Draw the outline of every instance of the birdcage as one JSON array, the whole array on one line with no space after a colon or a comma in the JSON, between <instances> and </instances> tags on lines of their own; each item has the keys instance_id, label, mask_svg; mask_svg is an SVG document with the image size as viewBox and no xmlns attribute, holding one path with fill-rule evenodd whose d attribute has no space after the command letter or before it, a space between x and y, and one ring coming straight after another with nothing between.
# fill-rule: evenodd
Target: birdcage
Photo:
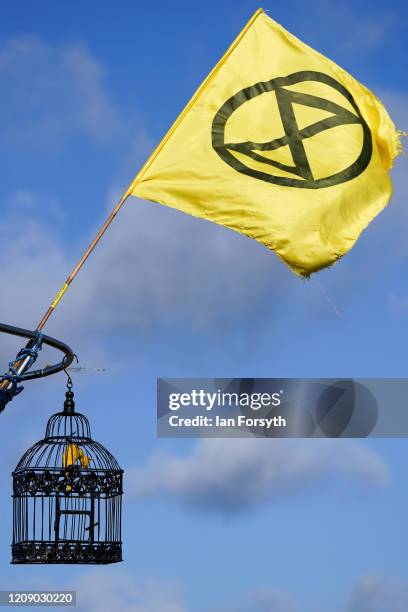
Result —
<instances>
[{"instance_id":1,"label":"birdcage","mask_svg":"<svg viewBox=\"0 0 408 612\"><path fill-rule=\"evenodd\" d=\"M112 454L100 444L92 440L89 422L85 416L75 411L74 395L69 384L63 411L53 415L48 421L45 438L32 446L23 456L13 473L13 528L12 563L19 564L67 563L102 564L122 561L121 522L121 512L123 472Z\"/></svg>"}]
</instances>

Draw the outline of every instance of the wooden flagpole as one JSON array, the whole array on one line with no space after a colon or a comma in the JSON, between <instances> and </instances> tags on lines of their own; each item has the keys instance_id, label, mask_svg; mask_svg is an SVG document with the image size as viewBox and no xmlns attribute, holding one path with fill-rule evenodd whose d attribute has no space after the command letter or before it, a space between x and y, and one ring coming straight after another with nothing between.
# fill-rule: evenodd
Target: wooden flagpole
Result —
<instances>
[{"instance_id":1,"label":"wooden flagpole","mask_svg":"<svg viewBox=\"0 0 408 612\"><path fill-rule=\"evenodd\" d=\"M79 261L69 275L65 283L58 293L54 300L50 305L41 320L37 327L37 331L41 331L52 314L63 296L99 242L123 206L130 193L128 190L121 198L112 211L95 237L84 253Z\"/></svg>"},{"instance_id":2,"label":"wooden flagpole","mask_svg":"<svg viewBox=\"0 0 408 612\"><path fill-rule=\"evenodd\" d=\"M37 331L41 332L65 293L99 242L102 237L110 226L124 204L131 192L129 188L118 202L104 223L99 231L69 275L65 283L57 295L44 314L37 327ZM11 366L16 373L20 375L24 373L30 361L30 357L25 357L24 359L13 362ZM0 390L8 389L12 387L12 383L5 379L0 385ZM32 348L35 342L34 340L30 340L25 348Z\"/></svg>"}]
</instances>

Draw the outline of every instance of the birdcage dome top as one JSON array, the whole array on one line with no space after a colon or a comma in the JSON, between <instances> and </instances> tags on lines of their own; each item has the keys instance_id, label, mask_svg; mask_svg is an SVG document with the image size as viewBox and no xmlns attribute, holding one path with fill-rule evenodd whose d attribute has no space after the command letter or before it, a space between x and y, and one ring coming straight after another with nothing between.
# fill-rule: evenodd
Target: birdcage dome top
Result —
<instances>
[{"instance_id":1,"label":"birdcage dome top","mask_svg":"<svg viewBox=\"0 0 408 612\"><path fill-rule=\"evenodd\" d=\"M72 413L67 413L63 411L51 416L47 424L45 436L45 439L75 438L76 442L83 440L85 442L91 439L91 431L89 421L83 414L74 412Z\"/></svg>"},{"instance_id":2,"label":"birdcage dome top","mask_svg":"<svg viewBox=\"0 0 408 612\"><path fill-rule=\"evenodd\" d=\"M59 470L74 466L75 468L92 472L99 471L122 471L113 455L101 444L92 439L89 421L84 415L75 411L72 391L67 391L64 410L51 416L46 427L45 437L28 449L19 462L14 471L15 473L27 469Z\"/></svg>"}]
</instances>

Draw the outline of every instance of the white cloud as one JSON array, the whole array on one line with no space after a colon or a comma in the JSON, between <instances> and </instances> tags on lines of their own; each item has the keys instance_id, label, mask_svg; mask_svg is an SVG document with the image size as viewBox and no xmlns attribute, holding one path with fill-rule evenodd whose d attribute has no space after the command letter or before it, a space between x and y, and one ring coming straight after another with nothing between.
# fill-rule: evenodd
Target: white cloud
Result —
<instances>
[{"instance_id":1,"label":"white cloud","mask_svg":"<svg viewBox=\"0 0 408 612\"><path fill-rule=\"evenodd\" d=\"M177 456L161 450L154 453L143 468L135 468L127 472L127 490L137 499L166 497L176 500L187 507L210 512L230 515L253 509L260 505L284 498L297 496L320 488L341 488L352 486L355 490L382 487L387 482L387 469L381 458L367 447L359 444L342 441L325 440L205 439L199 441L188 455Z\"/></svg>"},{"instance_id":2,"label":"white cloud","mask_svg":"<svg viewBox=\"0 0 408 612\"><path fill-rule=\"evenodd\" d=\"M343 4L344 18L343 16L344 27L343 31L345 35L343 44L346 50L354 52L365 50L369 51L386 43L392 35L397 22L396 16L390 13L384 13L379 17L378 15L372 16L368 16L364 19L361 19L359 14L351 10L344 10L345 6Z\"/></svg>"},{"instance_id":3,"label":"white cloud","mask_svg":"<svg viewBox=\"0 0 408 612\"><path fill-rule=\"evenodd\" d=\"M72 588L77 591L77 612L110 612L114 610L118 612L187 612L186 608L178 588L161 582L157 580L142 580L137 576L132 575L129 571L104 568L83 574L73 583Z\"/></svg>"},{"instance_id":4,"label":"white cloud","mask_svg":"<svg viewBox=\"0 0 408 612\"><path fill-rule=\"evenodd\" d=\"M0 48L0 85L2 93L0 104L0 128L2 136L1 142L8 152L14 149L40 150L57 149L67 140L76 136L84 136L100 144L110 142L122 128L122 122L105 85L103 68L85 47L74 45L63 47L54 46L35 36L19 36L8 40Z\"/></svg>"},{"instance_id":5,"label":"white cloud","mask_svg":"<svg viewBox=\"0 0 408 612\"><path fill-rule=\"evenodd\" d=\"M32 572L26 574L24 588L38 590L76 591L76 612L189 612L184 600L183 587L177 582L172 582L152 577L143 576L126 568L122 565L110 566L99 566L94 569L82 567L80 573L73 577L64 577L64 572L61 572L56 584L55 577L44 571L34 576ZM2 581L2 588L21 590L21 579L15 576L11 578L11 588L9 576L7 585ZM72 565L67 575L72 576Z\"/></svg>"},{"instance_id":6,"label":"white cloud","mask_svg":"<svg viewBox=\"0 0 408 612\"><path fill-rule=\"evenodd\" d=\"M388 302L389 308L392 313L397 315L404 314L408 312L408 296L401 296L395 293L396 292L391 292L388 297Z\"/></svg>"},{"instance_id":7,"label":"white cloud","mask_svg":"<svg viewBox=\"0 0 408 612\"><path fill-rule=\"evenodd\" d=\"M246 316L252 318L248 331L252 335L263 320L253 314L259 308L269 316L283 306L282 293L289 288L304 289L304 300L322 299L313 286L302 283L292 276L271 253L256 243L227 230L163 207L131 198L67 293L47 326L47 333L71 341L81 354L84 349L81 340L85 330L87 334L87 345L103 343L105 334L122 333L130 334L180 323L208 330L213 334L222 334L224 329L235 324ZM45 204L41 196L26 191L15 194L9 203L10 214L4 214L0 228L0 264L5 291L0 306L0 320L25 327L34 327L62 284L86 245L73 243L65 247L61 238L58 206L53 202L49 203L51 223L37 221L30 209ZM26 211L24 215L18 214L22 206Z\"/></svg>"},{"instance_id":8,"label":"white cloud","mask_svg":"<svg viewBox=\"0 0 408 612\"><path fill-rule=\"evenodd\" d=\"M408 584L395 578L389 578L384 576L371 574L361 577L357 582L353 590L347 612L405 612L408 608Z\"/></svg>"},{"instance_id":9,"label":"white cloud","mask_svg":"<svg viewBox=\"0 0 408 612\"><path fill-rule=\"evenodd\" d=\"M99 568L80 575L63 588L77 590L77 611L82 612L109 612L114 609L120 612L191 612L191 608L185 603L180 586L155 579L143 579L122 568ZM346 607L340 606L345 612L405 612L408 608L408 585L399 579L373 574L367 574L358 579L349 597L349 601ZM279 588L268 587L256 589L239 603L221 606L215 601L211 608L217 612L298 612L305 609L312 609L313 602L304 602L303 606L298 605L292 595ZM53 589L52 584L48 584L42 588ZM321 609L316 604L312 610Z\"/></svg>"},{"instance_id":10,"label":"white cloud","mask_svg":"<svg viewBox=\"0 0 408 612\"><path fill-rule=\"evenodd\" d=\"M296 609L294 601L290 595L278 589L266 588L268 589L259 589L251 594L247 603L236 609L236 612L295 612Z\"/></svg>"},{"instance_id":11,"label":"white cloud","mask_svg":"<svg viewBox=\"0 0 408 612\"><path fill-rule=\"evenodd\" d=\"M350 594L346 597L347 603L342 605L339 600L328 605L317 603L318 596L312 596L299 604L300 597L295 599L292 594L277 588L268 587L257 589L235 605L229 605L220 608L216 608L216 612L303 612L307 610L326 612L405 612L408 608L408 583L395 577L389 577L378 574L367 574L360 577L356 582Z\"/></svg>"},{"instance_id":12,"label":"white cloud","mask_svg":"<svg viewBox=\"0 0 408 612\"><path fill-rule=\"evenodd\" d=\"M337 4L335 19L333 19L333 6L331 0L316 0L307 7L309 23L305 22L305 28L313 28L316 33L314 37L317 41L322 40L328 45L336 47L336 52L344 50L349 53L364 52L369 52L386 44L393 35L398 24L398 15L389 5L385 5L380 11L377 6L372 11L370 5L365 6L364 15L356 2L345 2Z\"/></svg>"},{"instance_id":13,"label":"white cloud","mask_svg":"<svg viewBox=\"0 0 408 612\"><path fill-rule=\"evenodd\" d=\"M251 593L245 600L235 605L217 608L215 608L214 612L297 612L298 610L290 594L279 589L271 588L259 589Z\"/></svg>"},{"instance_id":14,"label":"white cloud","mask_svg":"<svg viewBox=\"0 0 408 612\"><path fill-rule=\"evenodd\" d=\"M104 296L104 306L94 313L94 321L103 329L110 329L118 322L127 328L144 327L153 323L165 324L175 320L188 320L199 326L219 325L236 319L243 312L251 310L271 293L268 279L284 286L287 273L273 256L260 246L229 231L186 216L178 212L130 198L122 212L120 221L112 227L87 270L78 282L77 291L82 300L96 301L96 296Z\"/></svg>"},{"instance_id":15,"label":"white cloud","mask_svg":"<svg viewBox=\"0 0 408 612\"><path fill-rule=\"evenodd\" d=\"M121 566L108 566L85 570L64 584L60 581L57 586L45 574L37 578L33 588L48 590L74 590L77 594L76 611L81 612L110 612L114 610L118 612L193 612L192 608L185 600L183 583L168 582L154 577L142 577ZM359 577L347 599L347 604L343 605L339 602L328 608L318 603L313 595L299 605L299 598L281 588L270 586L257 588L233 603L233 594L228 594L232 603L220 604L219 597L206 609L216 612L303 612L307 610L331 612L335 610L347 612L405 612L408 608L408 584L399 578L386 576L379 574L367 574ZM28 588L33 581L29 579ZM13 588L19 588L17 582Z\"/></svg>"}]
</instances>

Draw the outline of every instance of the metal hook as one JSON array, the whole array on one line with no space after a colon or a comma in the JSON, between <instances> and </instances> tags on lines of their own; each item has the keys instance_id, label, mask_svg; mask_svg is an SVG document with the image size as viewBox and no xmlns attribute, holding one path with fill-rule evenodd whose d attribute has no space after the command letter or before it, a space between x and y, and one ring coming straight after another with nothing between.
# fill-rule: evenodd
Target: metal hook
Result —
<instances>
[{"instance_id":1,"label":"metal hook","mask_svg":"<svg viewBox=\"0 0 408 612\"><path fill-rule=\"evenodd\" d=\"M73 386L73 382L72 379L70 375L64 367L64 371L67 377L67 387L68 391L72 391L71 390Z\"/></svg>"},{"instance_id":2,"label":"metal hook","mask_svg":"<svg viewBox=\"0 0 408 612\"><path fill-rule=\"evenodd\" d=\"M73 382L71 377L66 368L64 367L63 369L67 377L67 388L70 392L73 387ZM74 358L75 358L77 363L80 363L76 354L74 354Z\"/></svg>"}]
</instances>

